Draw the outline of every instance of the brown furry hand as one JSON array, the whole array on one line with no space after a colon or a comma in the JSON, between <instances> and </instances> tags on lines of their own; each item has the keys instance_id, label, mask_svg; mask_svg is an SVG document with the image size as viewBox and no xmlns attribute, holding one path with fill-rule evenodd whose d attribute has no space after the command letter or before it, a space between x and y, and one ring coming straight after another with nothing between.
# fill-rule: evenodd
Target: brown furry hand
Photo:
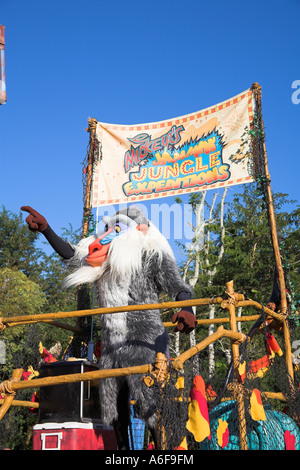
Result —
<instances>
[{"instance_id":1,"label":"brown furry hand","mask_svg":"<svg viewBox=\"0 0 300 470\"><path fill-rule=\"evenodd\" d=\"M35 210L29 206L22 206L20 210L25 211L30 214L26 219L27 225L28 223L29 229L33 232L42 232L47 228L48 224L46 219L40 214Z\"/></svg>"},{"instance_id":2,"label":"brown furry hand","mask_svg":"<svg viewBox=\"0 0 300 470\"><path fill-rule=\"evenodd\" d=\"M172 323L178 322L175 328L175 331L180 331L182 334L183 332L189 334L195 327L197 323L197 321L195 315L183 309L179 312L174 314L172 318Z\"/></svg>"}]
</instances>

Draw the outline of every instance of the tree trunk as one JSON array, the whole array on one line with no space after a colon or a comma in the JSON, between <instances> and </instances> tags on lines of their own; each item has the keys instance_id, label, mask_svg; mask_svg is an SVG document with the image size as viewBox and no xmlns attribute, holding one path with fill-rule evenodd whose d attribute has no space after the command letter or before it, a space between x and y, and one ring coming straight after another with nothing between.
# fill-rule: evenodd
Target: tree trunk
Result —
<instances>
[{"instance_id":1,"label":"tree trunk","mask_svg":"<svg viewBox=\"0 0 300 470\"><path fill-rule=\"evenodd\" d=\"M214 343L213 343L208 346L208 359L209 375L209 379L210 379L214 376L215 370L215 358ZM215 315L215 305L211 305L209 308L209 319L214 319ZM211 324L208 329L208 334L209 336L214 333L214 326L215 325Z\"/></svg>"}]
</instances>

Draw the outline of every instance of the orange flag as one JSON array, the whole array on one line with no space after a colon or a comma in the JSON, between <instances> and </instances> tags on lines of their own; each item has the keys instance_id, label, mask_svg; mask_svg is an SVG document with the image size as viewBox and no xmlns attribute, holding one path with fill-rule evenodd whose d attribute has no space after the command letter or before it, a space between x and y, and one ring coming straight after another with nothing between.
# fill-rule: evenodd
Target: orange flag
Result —
<instances>
[{"instance_id":1,"label":"orange flag","mask_svg":"<svg viewBox=\"0 0 300 470\"><path fill-rule=\"evenodd\" d=\"M249 378L254 379L252 378L258 377L262 378L268 371L271 365L271 361L270 356L266 355L261 358L257 360L253 361L249 364Z\"/></svg>"},{"instance_id":2,"label":"orange flag","mask_svg":"<svg viewBox=\"0 0 300 470\"><path fill-rule=\"evenodd\" d=\"M200 375L196 375L194 379L192 388L190 394L191 402L189 405L188 413L189 419L187 422L186 427L194 436L195 442L202 442L207 436L210 440L211 438L208 410L205 389L205 384L203 379Z\"/></svg>"},{"instance_id":3,"label":"orange flag","mask_svg":"<svg viewBox=\"0 0 300 470\"><path fill-rule=\"evenodd\" d=\"M207 383L206 386L206 395L209 397L217 397L217 394L213 389L210 383Z\"/></svg>"},{"instance_id":4,"label":"orange flag","mask_svg":"<svg viewBox=\"0 0 300 470\"><path fill-rule=\"evenodd\" d=\"M250 399L250 409L249 411L252 418L255 421L263 420L264 421L266 420L266 416L264 408L262 403L260 391L257 389L253 389Z\"/></svg>"}]
</instances>

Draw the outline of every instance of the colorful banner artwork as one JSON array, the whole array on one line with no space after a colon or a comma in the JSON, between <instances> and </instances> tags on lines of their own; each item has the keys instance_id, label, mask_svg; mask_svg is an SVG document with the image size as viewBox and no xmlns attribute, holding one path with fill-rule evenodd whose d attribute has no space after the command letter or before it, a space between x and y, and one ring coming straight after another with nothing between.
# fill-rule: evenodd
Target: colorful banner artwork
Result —
<instances>
[{"instance_id":1,"label":"colorful banner artwork","mask_svg":"<svg viewBox=\"0 0 300 470\"><path fill-rule=\"evenodd\" d=\"M5 69L5 27L2 25L0 25L0 104L4 104L7 100L6 94L6 90Z\"/></svg>"},{"instance_id":2,"label":"colorful banner artwork","mask_svg":"<svg viewBox=\"0 0 300 470\"><path fill-rule=\"evenodd\" d=\"M114 204L129 203L205 190L250 182L254 180L248 133L253 115L254 99L250 89L222 103L198 112L169 120L146 124L132 125L116 125L97 122L96 137L99 141L101 155L94 172L92 202L93 207Z\"/></svg>"}]
</instances>

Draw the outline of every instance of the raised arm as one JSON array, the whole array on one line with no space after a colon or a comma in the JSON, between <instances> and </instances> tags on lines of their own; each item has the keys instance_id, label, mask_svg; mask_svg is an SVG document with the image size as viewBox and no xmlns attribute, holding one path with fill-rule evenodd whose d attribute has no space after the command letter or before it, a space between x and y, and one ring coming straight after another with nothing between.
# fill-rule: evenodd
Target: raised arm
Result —
<instances>
[{"instance_id":1,"label":"raised arm","mask_svg":"<svg viewBox=\"0 0 300 470\"><path fill-rule=\"evenodd\" d=\"M67 260L73 258L75 250L70 244L62 239L52 230L44 216L40 214L35 210L29 206L22 206L21 210L29 213L26 219L26 223L27 223L30 230L35 233L38 232L42 233L55 251L63 258Z\"/></svg>"}]
</instances>

